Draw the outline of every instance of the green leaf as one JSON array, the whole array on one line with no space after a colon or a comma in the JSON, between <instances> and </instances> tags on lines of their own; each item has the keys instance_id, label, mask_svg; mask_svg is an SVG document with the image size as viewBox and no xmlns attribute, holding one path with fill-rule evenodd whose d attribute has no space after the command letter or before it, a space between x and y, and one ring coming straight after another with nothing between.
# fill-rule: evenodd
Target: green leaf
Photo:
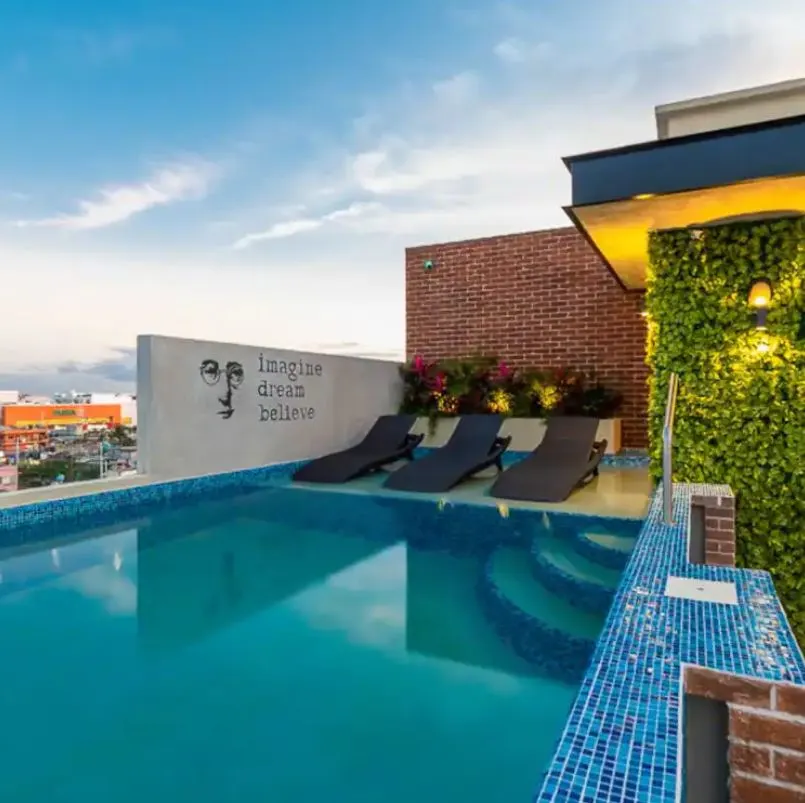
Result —
<instances>
[{"instance_id":1,"label":"green leaf","mask_svg":"<svg viewBox=\"0 0 805 803\"><path fill-rule=\"evenodd\" d=\"M740 565L769 570L798 640L805 648L805 343L796 341L805 304L805 217L758 223L738 223L705 229L701 240L693 239L686 230L650 232L646 305L656 330L650 330L646 357L652 370L649 403L651 474L656 480L661 476L662 430L669 374L677 371L680 380L675 437L675 480L683 482L728 483L738 499L737 550ZM751 284L761 277L770 280L774 289L766 338L773 348L766 354L759 353L747 297Z\"/></svg>"}]
</instances>

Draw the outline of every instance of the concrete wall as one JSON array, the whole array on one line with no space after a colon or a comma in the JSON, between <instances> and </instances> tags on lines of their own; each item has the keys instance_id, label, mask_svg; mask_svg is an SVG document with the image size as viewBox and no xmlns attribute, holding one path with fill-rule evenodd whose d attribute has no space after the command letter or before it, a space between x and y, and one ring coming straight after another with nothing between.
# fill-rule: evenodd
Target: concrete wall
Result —
<instances>
[{"instance_id":1,"label":"concrete wall","mask_svg":"<svg viewBox=\"0 0 805 803\"><path fill-rule=\"evenodd\" d=\"M148 335L137 338L138 470L149 475L168 478L249 468L276 462L315 457L357 443L378 415L396 411L402 390L396 363L389 362Z\"/></svg>"}]
</instances>

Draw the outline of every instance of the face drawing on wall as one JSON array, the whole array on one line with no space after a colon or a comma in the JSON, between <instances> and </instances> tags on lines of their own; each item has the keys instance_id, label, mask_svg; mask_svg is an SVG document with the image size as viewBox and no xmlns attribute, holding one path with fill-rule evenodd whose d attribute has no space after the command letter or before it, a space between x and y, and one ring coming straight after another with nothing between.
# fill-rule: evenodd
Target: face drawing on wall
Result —
<instances>
[{"instance_id":1,"label":"face drawing on wall","mask_svg":"<svg viewBox=\"0 0 805 803\"><path fill-rule=\"evenodd\" d=\"M200 373L203 381L210 386L217 385L223 375L225 379L226 393L217 399L223 408L217 412L225 420L230 419L234 413L233 398L234 391L242 385L245 376L243 367L240 363L233 361L228 361L223 369L217 360L206 359L201 362Z\"/></svg>"}]
</instances>

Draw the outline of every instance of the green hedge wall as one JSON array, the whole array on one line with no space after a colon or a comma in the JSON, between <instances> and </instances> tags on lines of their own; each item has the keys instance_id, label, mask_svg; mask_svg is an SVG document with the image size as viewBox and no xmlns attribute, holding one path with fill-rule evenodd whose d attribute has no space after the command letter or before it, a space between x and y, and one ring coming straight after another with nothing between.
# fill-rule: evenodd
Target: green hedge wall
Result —
<instances>
[{"instance_id":1,"label":"green hedge wall","mask_svg":"<svg viewBox=\"0 0 805 803\"><path fill-rule=\"evenodd\" d=\"M662 429L669 374L675 370L680 378L674 438L674 481L730 484L737 498L737 553L738 565L769 570L800 644L805 643L805 327L805 217L764 222L736 223L701 229L655 232L650 235L646 306L649 316L648 360L653 372L650 387L650 421L652 472L656 479L661 475ZM771 281L773 292L766 333L756 330L747 299L753 281L764 278Z\"/></svg>"}]
</instances>

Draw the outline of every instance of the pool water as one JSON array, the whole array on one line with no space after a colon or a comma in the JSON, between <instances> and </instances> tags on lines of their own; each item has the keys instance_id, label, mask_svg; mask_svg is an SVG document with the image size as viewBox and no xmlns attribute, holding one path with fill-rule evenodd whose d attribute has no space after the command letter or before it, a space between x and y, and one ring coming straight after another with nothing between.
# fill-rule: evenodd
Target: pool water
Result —
<instances>
[{"instance_id":1,"label":"pool water","mask_svg":"<svg viewBox=\"0 0 805 803\"><path fill-rule=\"evenodd\" d=\"M441 508L422 502L398 502L314 491L267 489L231 498L151 511L111 527L95 528L89 519L81 531L31 538L25 554L0 546L0 722L0 800L18 803L178 803L347 801L357 803L530 801L550 758L577 690L578 678L551 671L517 653L477 600L480 578L493 576L504 592L507 581L532 616L551 606L551 598L526 571L529 542L551 526L536 515L499 517L493 509ZM595 638L607 612L578 611L556 599L550 625ZM563 560L555 533L549 543L555 560ZM481 571L500 549L494 575ZM611 582L611 570L602 570L602 582Z\"/></svg>"}]
</instances>

